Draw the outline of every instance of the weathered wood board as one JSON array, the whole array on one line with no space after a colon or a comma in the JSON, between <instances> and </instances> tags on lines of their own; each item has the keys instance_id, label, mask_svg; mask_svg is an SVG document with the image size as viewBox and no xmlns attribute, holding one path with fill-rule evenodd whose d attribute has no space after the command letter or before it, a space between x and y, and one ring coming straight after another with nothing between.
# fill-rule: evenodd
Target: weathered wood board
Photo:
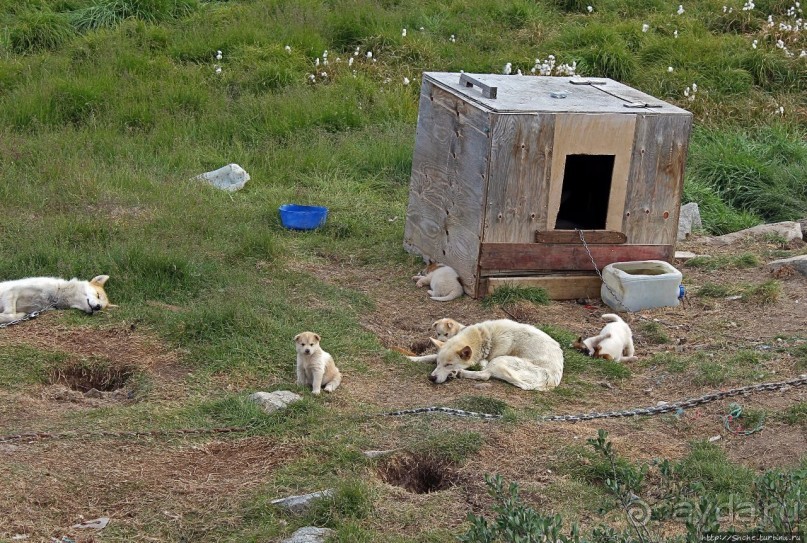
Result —
<instances>
[{"instance_id":1,"label":"weathered wood board","mask_svg":"<svg viewBox=\"0 0 807 543\"><path fill-rule=\"evenodd\" d=\"M638 260L663 260L670 263L674 255L674 247L667 245L589 245L590 257L587 250L580 244L549 244L483 243L479 257L479 264L483 275L490 276L511 271L594 270L593 259L599 269L610 263Z\"/></svg>"},{"instance_id":2,"label":"weathered wood board","mask_svg":"<svg viewBox=\"0 0 807 543\"><path fill-rule=\"evenodd\" d=\"M521 276L507 277L493 277L482 279L485 288L481 295L486 296L491 294L503 286L515 286L543 288L551 300L565 300L587 298L599 298L602 282L596 274L588 275Z\"/></svg>"}]
</instances>

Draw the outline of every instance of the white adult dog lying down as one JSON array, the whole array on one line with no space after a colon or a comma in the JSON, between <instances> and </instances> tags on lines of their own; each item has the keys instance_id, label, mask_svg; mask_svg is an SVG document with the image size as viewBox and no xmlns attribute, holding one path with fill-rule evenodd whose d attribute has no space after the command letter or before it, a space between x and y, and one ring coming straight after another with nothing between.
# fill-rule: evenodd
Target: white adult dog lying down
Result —
<instances>
[{"instance_id":1,"label":"white adult dog lying down","mask_svg":"<svg viewBox=\"0 0 807 543\"><path fill-rule=\"evenodd\" d=\"M91 314L109 307L117 307L109 303L103 287L110 276L100 274L89 281L75 279L67 280L59 278L47 277L36 277L0 282L0 323L10 322L21 318L29 313L51 307L58 309L76 308Z\"/></svg>"},{"instance_id":2,"label":"white adult dog lying down","mask_svg":"<svg viewBox=\"0 0 807 543\"><path fill-rule=\"evenodd\" d=\"M493 377L508 382L522 389L545 391L555 388L560 382L563 371L563 353L559 344L544 332L530 325L503 319L486 321L463 328L459 333L443 343L435 341L440 346L437 356L437 366L430 376L431 381L440 384L453 377L459 377L485 381ZM480 371L469 371L468 367L480 366Z\"/></svg>"}]
</instances>

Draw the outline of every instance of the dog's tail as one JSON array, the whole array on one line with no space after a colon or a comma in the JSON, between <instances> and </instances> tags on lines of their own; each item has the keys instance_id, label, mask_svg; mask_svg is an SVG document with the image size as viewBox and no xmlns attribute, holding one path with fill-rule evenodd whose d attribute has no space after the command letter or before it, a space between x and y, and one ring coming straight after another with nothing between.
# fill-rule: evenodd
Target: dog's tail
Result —
<instances>
[{"instance_id":1,"label":"dog's tail","mask_svg":"<svg viewBox=\"0 0 807 543\"><path fill-rule=\"evenodd\" d=\"M605 321L608 322L620 322L624 320L622 318L615 314L603 314L601 318Z\"/></svg>"}]
</instances>

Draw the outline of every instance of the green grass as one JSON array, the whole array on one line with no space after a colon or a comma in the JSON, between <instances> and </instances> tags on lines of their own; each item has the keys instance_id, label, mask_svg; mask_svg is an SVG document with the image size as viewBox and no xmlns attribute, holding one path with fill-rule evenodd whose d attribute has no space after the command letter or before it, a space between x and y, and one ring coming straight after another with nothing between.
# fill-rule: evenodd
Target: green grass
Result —
<instances>
[{"instance_id":1,"label":"green grass","mask_svg":"<svg viewBox=\"0 0 807 543\"><path fill-rule=\"evenodd\" d=\"M803 402L803 401L790 406L782 412L777 414L774 418L780 420L785 423L791 425L807 426L807 402Z\"/></svg>"},{"instance_id":2,"label":"green grass","mask_svg":"<svg viewBox=\"0 0 807 543\"><path fill-rule=\"evenodd\" d=\"M760 261L758 257L752 253L743 253L738 255L704 256L698 256L687 261L684 266L712 271L719 269L743 269L756 267L760 265Z\"/></svg>"},{"instance_id":3,"label":"green grass","mask_svg":"<svg viewBox=\"0 0 807 543\"><path fill-rule=\"evenodd\" d=\"M551 302L545 289L538 287L528 287L513 285L503 285L495 290L493 293L483 299L483 305L487 307L508 305L520 301L526 301L538 305L546 305Z\"/></svg>"},{"instance_id":4,"label":"green grass","mask_svg":"<svg viewBox=\"0 0 807 543\"><path fill-rule=\"evenodd\" d=\"M0 0L0 208L5 218L0 236L0 279L37 275L89 277L109 273L108 294L119 309L92 317L70 313L59 316L59 325L69 328L129 327L152 334L194 374L181 382L190 397L179 406L152 402L158 376L138 374L134 404L75 411L53 425L132 429L244 425L249 433L284 440L304 435L309 448L299 459L267 476L266 485L235 509L247 519L244 530L220 525L212 538L249 541L279 538L300 521L258 509L281 492L332 485L339 495L314 516L335 528L341 541L404 541L410 534L390 534L373 522L375 494L360 481L368 464L353 444L365 438L344 415L340 397L316 399L309 395L280 414L267 415L245 400L246 390L221 388L232 381L264 389L293 388L294 335L308 329L317 332L345 374L371 379L396 364L366 325L366 315L376 309L373 295L340 275L346 269L366 268L394 288L403 287L418 261L401 247L423 70L499 73L506 62L527 73L538 57L576 63L582 76L609 76L692 111L696 119L686 170L684 200L699 202L706 232L724 233L762 222L805 216L807 151L803 110L807 63L777 50L766 29L767 9L780 20L788 6L772 1L741 17L723 15L715 2L693 0L682 17L662 1L602 0L589 15L586 2L503 0L489 2L413 0L342 2L147 0ZM565 372L561 386L533 402L559 403L592 392L593 381L631 378L628 365L590 359L567 347L578 334L555 327L544 328L564 346ZM0 388L25 391L50 379L52 368L74 361L71 355L25 347L5 347L0 355ZM762 370L750 355L732 362L731 355L680 357L664 354L650 360L671 373L688 373L705 386L750 378ZM402 445L464 461L486 444L484 432L454 432L425 421L406 428ZM280 226L276 208L288 202L329 206L328 224L316 232L289 232ZM228 195L194 181L193 176L234 161L253 177L244 190ZM759 285L709 286L717 297L738 293L751 303L773 303L783 288L772 282ZM485 304L548 303L544 290L499 289ZM509 404L476 395L452 399L457 408L512 415ZM423 541L450 541L457 535L442 525L415 535ZM756 266L750 257L695 263L703 268ZM146 524L137 537L162 537L158 527ZM577 478L556 493L575 492L588 480ZM664 342L664 329L641 330L656 343ZM691 102L682 92L695 81L701 89ZM791 50L807 49L803 36L792 36ZM807 367L802 351L795 348L796 366ZM204 537L190 529L184 539Z\"/></svg>"},{"instance_id":5,"label":"green grass","mask_svg":"<svg viewBox=\"0 0 807 543\"><path fill-rule=\"evenodd\" d=\"M665 344L670 343L670 339L662 325L657 322L651 321L646 321L641 323L641 324L638 328L642 335L644 340L652 344Z\"/></svg>"},{"instance_id":6,"label":"green grass","mask_svg":"<svg viewBox=\"0 0 807 543\"><path fill-rule=\"evenodd\" d=\"M700 297L715 298L725 298L731 296L740 296L740 300L747 303L753 303L761 305L767 305L777 303L782 291L781 283L775 280L769 280L759 284L744 285L728 284L718 284L709 282L705 283L697 289L696 295Z\"/></svg>"}]
</instances>

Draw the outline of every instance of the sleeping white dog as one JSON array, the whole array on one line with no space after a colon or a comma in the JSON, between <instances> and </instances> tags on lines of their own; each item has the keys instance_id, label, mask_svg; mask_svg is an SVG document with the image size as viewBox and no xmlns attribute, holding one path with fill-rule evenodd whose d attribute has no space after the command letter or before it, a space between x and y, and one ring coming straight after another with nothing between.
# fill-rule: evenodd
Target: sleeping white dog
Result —
<instances>
[{"instance_id":1,"label":"sleeping white dog","mask_svg":"<svg viewBox=\"0 0 807 543\"><path fill-rule=\"evenodd\" d=\"M630 327L617 314L603 314L602 319L608 323L597 336L590 337L584 340L581 336L573 343L573 347L592 357L621 362L629 362L637 359L634 355L635 351Z\"/></svg>"},{"instance_id":2,"label":"sleeping white dog","mask_svg":"<svg viewBox=\"0 0 807 543\"><path fill-rule=\"evenodd\" d=\"M465 327L458 333L443 343L433 340L440 347L437 356L437 366L428 378L437 385L453 377L458 377L486 381L491 378L503 380L525 390L547 391L557 387L561 379L564 365L562 348L554 339L534 326L505 319L486 321ZM478 366L481 370L471 371L473 366Z\"/></svg>"}]
</instances>

